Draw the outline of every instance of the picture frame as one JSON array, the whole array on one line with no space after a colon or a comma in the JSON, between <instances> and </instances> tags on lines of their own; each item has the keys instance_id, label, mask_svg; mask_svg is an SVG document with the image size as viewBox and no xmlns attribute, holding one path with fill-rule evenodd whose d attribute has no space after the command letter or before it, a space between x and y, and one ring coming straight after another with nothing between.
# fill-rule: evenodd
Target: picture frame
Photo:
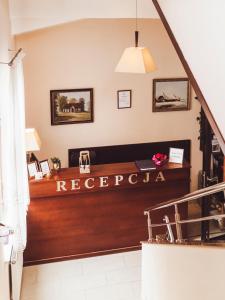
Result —
<instances>
[{"instance_id":1,"label":"picture frame","mask_svg":"<svg viewBox=\"0 0 225 300\"><path fill-rule=\"evenodd\" d=\"M37 172L35 175L35 180L39 180L43 178L43 176L42 172Z\"/></svg>"},{"instance_id":2,"label":"picture frame","mask_svg":"<svg viewBox=\"0 0 225 300\"><path fill-rule=\"evenodd\" d=\"M46 160L43 160L39 162L40 170L41 171L43 176L44 176L48 174L50 174L51 171L48 159L44 159Z\"/></svg>"},{"instance_id":3,"label":"picture frame","mask_svg":"<svg viewBox=\"0 0 225 300\"><path fill-rule=\"evenodd\" d=\"M118 90L117 93L117 108L120 109L131 108L132 96L132 90Z\"/></svg>"},{"instance_id":4,"label":"picture frame","mask_svg":"<svg viewBox=\"0 0 225 300\"><path fill-rule=\"evenodd\" d=\"M212 142L212 153L220 153L221 151L221 149L217 139L214 135L211 144Z\"/></svg>"},{"instance_id":5,"label":"picture frame","mask_svg":"<svg viewBox=\"0 0 225 300\"><path fill-rule=\"evenodd\" d=\"M93 102L93 88L85 88L81 89L69 89L51 90L50 93L51 115L51 125L60 125L71 124L88 123L94 121Z\"/></svg>"},{"instance_id":6,"label":"picture frame","mask_svg":"<svg viewBox=\"0 0 225 300\"><path fill-rule=\"evenodd\" d=\"M179 111L190 110L190 83L188 78L163 78L161 79L153 79L153 88L152 111L155 112L164 112Z\"/></svg>"},{"instance_id":7,"label":"picture frame","mask_svg":"<svg viewBox=\"0 0 225 300\"><path fill-rule=\"evenodd\" d=\"M28 163L27 166L29 178L35 177L38 172L39 172L37 162L35 161Z\"/></svg>"},{"instance_id":8,"label":"picture frame","mask_svg":"<svg viewBox=\"0 0 225 300\"><path fill-rule=\"evenodd\" d=\"M183 163L184 153L184 149L178 148L171 148L173 147L169 148L169 162L172 163L182 164Z\"/></svg>"}]
</instances>

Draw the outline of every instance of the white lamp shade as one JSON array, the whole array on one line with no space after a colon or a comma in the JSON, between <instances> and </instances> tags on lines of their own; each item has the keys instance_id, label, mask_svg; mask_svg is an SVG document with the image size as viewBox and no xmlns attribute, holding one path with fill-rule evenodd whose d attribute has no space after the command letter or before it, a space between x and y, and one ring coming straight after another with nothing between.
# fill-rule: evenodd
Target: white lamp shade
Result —
<instances>
[{"instance_id":1,"label":"white lamp shade","mask_svg":"<svg viewBox=\"0 0 225 300\"><path fill-rule=\"evenodd\" d=\"M41 146L41 141L37 132L34 128L28 128L25 130L26 140L26 151L39 151Z\"/></svg>"},{"instance_id":2,"label":"white lamp shade","mask_svg":"<svg viewBox=\"0 0 225 300\"><path fill-rule=\"evenodd\" d=\"M115 70L115 72L136 73L148 73L156 70L156 66L155 65L152 57L149 51L146 47L130 47L125 49Z\"/></svg>"}]
</instances>

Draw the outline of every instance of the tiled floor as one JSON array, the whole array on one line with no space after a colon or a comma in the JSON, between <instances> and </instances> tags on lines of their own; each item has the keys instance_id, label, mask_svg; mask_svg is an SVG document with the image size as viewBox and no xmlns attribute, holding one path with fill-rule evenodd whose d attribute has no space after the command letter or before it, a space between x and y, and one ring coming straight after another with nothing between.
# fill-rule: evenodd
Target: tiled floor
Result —
<instances>
[{"instance_id":1,"label":"tiled floor","mask_svg":"<svg viewBox=\"0 0 225 300\"><path fill-rule=\"evenodd\" d=\"M141 282L141 251L129 252L83 259L33 266L24 268L21 300L68 300L66 299L75 300L140 300Z\"/></svg>"}]
</instances>

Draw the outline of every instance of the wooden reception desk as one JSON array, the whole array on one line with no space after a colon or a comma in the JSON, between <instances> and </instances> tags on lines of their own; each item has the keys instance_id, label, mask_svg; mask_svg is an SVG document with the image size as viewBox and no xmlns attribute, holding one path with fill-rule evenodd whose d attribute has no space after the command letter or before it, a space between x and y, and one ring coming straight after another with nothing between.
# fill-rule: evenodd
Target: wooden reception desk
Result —
<instances>
[{"instance_id":1,"label":"wooden reception desk","mask_svg":"<svg viewBox=\"0 0 225 300\"><path fill-rule=\"evenodd\" d=\"M189 164L180 165L176 164L169 164L156 170L141 172L136 168L135 163L120 163L116 164L96 165L91 167L91 173L81 175L78 168L62 169L57 176L36 181L30 180L30 191L31 201L28 213L28 241L24 256L24 264L27 265L103 254L131 250L140 248L140 240L147 240L147 233L146 218L143 214L144 209L155 204L172 198L181 196L189 192L190 178L190 168ZM153 217L153 222L163 218L165 211L159 211ZM187 214L186 206L180 207L182 217ZM166 212L172 215L173 211Z\"/></svg>"}]
</instances>

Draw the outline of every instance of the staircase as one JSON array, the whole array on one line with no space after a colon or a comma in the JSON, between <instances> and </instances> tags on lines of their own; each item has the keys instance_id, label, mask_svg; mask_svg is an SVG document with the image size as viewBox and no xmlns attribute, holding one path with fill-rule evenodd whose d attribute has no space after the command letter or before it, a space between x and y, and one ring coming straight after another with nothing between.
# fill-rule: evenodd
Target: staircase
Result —
<instances>
[{"instance_id":1,"label":"staircase","mask_svg":"<svg viewBox=\"0 0 225 300\"><path fill-rule=\"evenodd\" d=\"M225 4L223 1L202 0L190 0L186 1L174 0L152 0L155 6L181 61L202 106L212 128L220 144L221 149L225 154L225 119L224 114L225 92L225 84L222 82L225 77L225 41L224 36L225 20L224 16Z\"/></svg>"},{"instance_id":2,"label":"staircase","mask_svg":"<svg viewBox=\"0 0 225 300\"><path fill-rule=\"evenodd\" d=\"M211 215L199 218L187 219L181 219L179 212L179 205L204 197L212 195L216 193L225 191L225 182L223 182L194 192L183 197L156 205L146 209L147 220L149 237L148 240L142 243L142 300L203 300L224 299L224 286L223 282L225 274L225 241L218 242L210 241L204 242L190 240L182 231L182 227L186 224L191 224L212 220L219 222L225 218L225 214L221 213L216 215ZM154 220L154 212L162 209L165 214L164 218L160 223L152 224L152 216ZM166 214L167 209L174 206L174 220L170 220ZM165 234L155 235L154 230L160 227L165 228Z\"/></svg>"},{"instance_id":3,"label":"staircase","mask_svg":"<svg viewBox=\"0 0 225 300\"><path fill-rule=\"evenodd\" d=\"M191 220L180 220L179 209L179 204L201 198L204 207L206 201L212 201L212 196L218 190L225 196L225 182L209 187L185 196L157 206L146 209L145 213L148 218L148 228L149 240L142 242L142 300L203 300L224 299L225 255L225 244L224 235L220 238L208 240L196 241L191 240L182 233L182 226L189 224L209 224L209 220L224 228L225 213L224 196L221 203L222 207L220 214L204 214ZM225 77L225 40L224 36L225 20L224 16L225 6L225 1L195 0L152 0L182 63L194 90L200 102L205 115L220 145L221 150L225 155L225 85L222 81ZM160 223L152 224L151 217L155 210L165 209L165 217ZM170 206L174 206L174 220L169 220L166 215L166 211ZM156 227L164 227L165 234L154 237L154 231ZM211 152L208 156L208 164L210 169Z\"/></svg>"}]
</instances>

